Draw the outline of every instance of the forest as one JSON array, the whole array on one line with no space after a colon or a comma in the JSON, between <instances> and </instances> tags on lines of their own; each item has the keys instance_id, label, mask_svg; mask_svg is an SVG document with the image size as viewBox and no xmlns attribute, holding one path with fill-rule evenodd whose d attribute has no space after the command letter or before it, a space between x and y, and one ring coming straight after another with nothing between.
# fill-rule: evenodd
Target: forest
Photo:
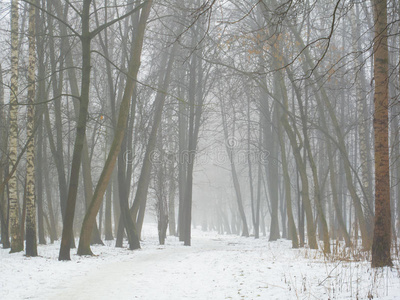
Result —
<instances>
[{"instance_id":1,"label":"forest","mask_svg":"<svg viewBox=\"0 0 400 300\"><path fill-rule=\"evenodd\" d=\"M334 264L338 261L353 262L375 270L385 267L399 278L400 194L400 2L396 0L164 0L1 0L0 9L0 214L2 257L41 258L53 246L58 255L52 261L91 260L107 246L106 256L119 255L123 249L146 251L148 227L152 227L155 246L168 251L168 242L173 243L173 249L186 246L196 247L196 234L203 237L213 233L210 239L239 245L242 252L280 246L287 251L302 251ZM400 281L394 279L394 288L400 289ZM243 299L254 299L248 294Z\"/></svg>"}]
</instances>

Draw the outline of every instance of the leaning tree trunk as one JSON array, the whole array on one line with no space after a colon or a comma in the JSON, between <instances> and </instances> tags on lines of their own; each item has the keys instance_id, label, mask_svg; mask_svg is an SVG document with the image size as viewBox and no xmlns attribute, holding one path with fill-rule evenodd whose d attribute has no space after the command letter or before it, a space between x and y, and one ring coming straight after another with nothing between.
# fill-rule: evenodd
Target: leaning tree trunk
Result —
<instances>
[{"instance_id":1,"label":"leaning tree trunk","mask_svg":"<svg viewBox=\"0 0 400 300\"><path fill-rule=\"evenodd\" d=\"M148 0L142 11L135 41L131 49L131 59L129 65L129 77L128 77L121 104L114 137L107 159L94 193L93 198L83 220L78 250L78 255L93 255L93 254L90 248L90 239L97 214L100 208L104 194L106 190L119 154L125 134L126 126L130 110L131 99L140 65L144 34L152 4L152 0ZM139 240L135 239L134 243L129 248L140 248Z\"/></svg>"},{"instance_id":2,"label":"leaning tree trunk","mask_svg":"<svg viewBox=\"0 0 400 300\"><path fill-rule=\"evenodd\" d=\"M372 267L393 266L390 252L391 244L391 223L390 200L390 185L389 162L388 131L388 66L387 11L387 1L379 0L373 0L374 22L375 26L374 31L375 35L374 42L374 75L375 81L374 104L374 117L375 157L375 210L374 231L372 247Z\"/></svg>"},{"instance_id":3,"label":"leaning tree trunk","mask_svg":"<svg viewBox=\"0 0 400 300\"><path fill-rule=\"evenodd\" d=\"M338 122L337 117L327 94L323 86L317 87L313 85L312 87L316 96L317 106L326 108L330 117L337 139L337 145L343 159L343 164L347 186L353 201L357 218L360 225L360 229L362 237L363 248L367 250L371 248L371 225L369 221L371 213L367 208L366 217L364 214L361 202L354 185L351 172L352 168L349 159L349 157L343 134ZM320 78L314 64L309 51L305 46L304 42L299 33L292 25L290 28L296 39L299 45L299 48L304 49L305 64L303 68L306 72L308 69L305 65L314 70L314 75L316 78ZM320 90L322 100L318 96L318 90Z\"/></svg>"},{"instance_id":4,"label":"leaning tree trunk","mask_svg":"<svg viewBox=\"0 0 400 300\"><path fill-rule=\"evenodd\" d=\"M85 138L83 147L82 160L82 171L84 187L85 197L85 201L86 209L90 204L90 202L93 196L93 184L92 180L90 162L89 151L87 143L87 139ZM101 239L101 234L97 225L97 222L95 222L93 232L92 230L91 243L92 245L96 244L101 245L105 245Z\"/></svg>"},{"instance_id":5,"label":"leaning tree trunk","mask_svg":"<svg viewBox=\"0 0 400 300\"><path fill-rule=\"evenodd\" d=\"M170 53L165 53L167 60L169 56L168 64L166 66L165 74L160 77L159 87L159 91L156 96L155 103L155 109L153 122L144 157L143 163L138 181L137 188L133 204L130 210L133 217L136 222L139 235L140 236L144 218L144 214L147 200L148 189L150 182L152 163L152 155L155 149L158 129L161 122L162 115L166 96L165 92L160 91L167 91L170 83L171 75L175 56L174 53L176 51L177 43L175 43ZM166 59L164 63L167 63Z\"/></svg>"},{"instance_id":6,"label":"leaning tree trunk","mask_svg":"<svg viewBox=\"0 0 400 300\"><path fill-rule=\"evenodd\" d=\"M76 128L76 133L71 168L68 196L60 251L59 260L70 260L70 245L72 240L73 224L76 202L78 187L79 183L80 167L82 158L82 154L85 138L88 110L89 101L91 66L91 40L99 33L108 27L132 14L148 4L151 0L142 3L129 12L109 22L103 24L90 32L90 7L93 0L84 0L82 6L82 12L80 14L82 25L82 32L79 36L81 41L82 64L81 73L81 88L79 113ZM93 198L102 198L107 185L104 180L108 177L103 175L97 187L101 187L100 190L95 191ZM91 216L90 221L94 223L98 211L96 208L90 212L91 205L86 214ZM113 167L115 163L114 156L109 162ZM101 199L96 200L96 206L100 207ZM94 224L92 224L88 234L91 235ZM89 245L85 252L91 253ZM114 150L118 149L121 145L117 146Z\"/></svg>"},{"instance_id":7,"label":"leaning tree trunk","mask_svg":"<svg viewBox=\"0 0 400 300\"><path fill-rule=\"evenodd\" d=\"M308 242L311 249L318 249L318 245L316 239L315 227L314 225L312 211L311 202L309 196L309 189L308 180L305 163L304 163L300 154L300 148L297 143L295 134L287 119L283 118L281 120L284 127L289 138L290 143L292 147L299 174L300 174L302 186L301 196L306 215L307 223L307 228Z\"/></svg>"},{"instance_id":8,"label":"leaning tree trunk","mask_svg":"<svg viewBox=\"0 0 400 300\"><path fill-rule=\"evenodd\" d=\"M18 91L18 41L19 43L18 36L19 28L18 24L19 14L18 10L19 2L18 0L12 0L11 5L11 71L10 104L9 135L9 152L10 174L12 168L16 165L17 161L18 141L18 122L17 118L18 112L18 103L17 99ZM11 253L15 252L19 252L23 250L23 241L21 236L18 212L18 203L17 180L16 174L14 171L8 183L9 195L9 210L11 241Z\"/></svg>"},{"instance_id":9,"label":"leaning tree trunk","mask_svg":"<svg viewBox=\"0 0 400 300\"><path fill-rule=\"evenodd\" d=\"M324 248L324 253L330 253L330 241L327 222L322 208L320 191L318 175L309 140L309 136L307 128L307 124L304 112L302 106L301 101L299 101L299 105L301 113L302 124L304 145L306 150L308 154L308 158L312 172L313 179L314 185L314 194L315 198L314 199L320 221L321 221L323 234ZM284 101L284 104L287 110L288 108L288 100L286 88L282 79L280 80L280 84Z\"/></svg>"},{"instance_id":10,"label":"leaning tree trunk","mask_svg":"<svg viewBox=\"0 0 400 300\"><path fill-rule=\"evenodd\" d=\"M336 215L339 225L340 230L344 237L345 241L346 247L351 247L351 242L350 237L346 228L345 222L343 218L341 206L340 206L337 193L336 176L335 166L333 160L333 152L331 142L328 138L326 142L329 164L329 174L330 180L331 190L336 192L332 192L332 199ZM290 68L286 68L287 73L293 88L295 92L302 120L302 124L307 124L306 118L307 118L306 114L305 109L302 102L301 92L295 82L293 73ZM319 113L322 126L326 131L328 128L323 108L320 106L318 106ZM303 126L303 131L306 130ZM287 63L285 60L285 64Z\"/></svg>"}]
</instances>

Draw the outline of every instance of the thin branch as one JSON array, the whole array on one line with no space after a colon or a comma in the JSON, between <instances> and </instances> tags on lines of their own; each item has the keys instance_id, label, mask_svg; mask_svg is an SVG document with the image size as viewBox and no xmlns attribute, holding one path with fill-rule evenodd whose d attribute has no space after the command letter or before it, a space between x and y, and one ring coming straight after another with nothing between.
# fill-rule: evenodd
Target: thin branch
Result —
<instances>
[{"instance_id":1,"label":"thin branch","mask_svg":"<svg viewBox=\"0 0 400 300\"><path fill-rule=\"evenodd\" d=\"M43 8L39 5L35 4L36 3L29 1L31 0L21 0L23 1L46 13L47 14L51 17L57 20L62 23L69 29L77 36L80 37L81 35L71 26L69 24L59 17L55 15Z\"/></svg>"},{"instance_id":2,"label":"thin branch","mask_svg":"<svg viewBox=\"0 0 400 300\"><path fill-rule=\"evenodd\" d=\"M99 27L98 27L91 32L90 33L90 38L92 38L94 37L103 30L117 22L118 22L131 15L145 6L149 0L147 0L145 1L130 11L116 19L115 19L104 24Z\"/></svg>"},{"instance_id":3,"label":"thin branch","mask_svg":"<svg viewBox=\"0 0 400 300\"><path fill-rule=\"evenodd\" d=\"M80 100L80 97L75 95L69 94L61 94L51 99L45 100L47 101L36 102L32 104L33 103L18 103L18 106L38 105L46 104L50 102L54 101L62 97L72 97L78 100Z\"/></svg>"},{"instance_id":4,"label":"thin branch","mask_svg":"<svg viewBox=\"0 0 400 300\"><path fill-rule=\"evenodd\" d=\"M80 16L82 16L81 12L69 1L67 0L63 0L79 15Z\"/></svg>"},{"instance_id":5,"label":"thin branch","mask_svg":"<svg viewBox=\"0 0 400 300\"><path fill-rule=\"evenodd\" d=\"M158 88L145 83L133 78L128 72L120 68L113 62L103 54L100 52L96 50L91 50L91 52L99 55L109 62L112 66L116 68L118 71L122 73L129 78L134 80L137 83L152 90L156 92L159 92L166 95L167 96L169 96L181 102L188 104L188 102L183 99L168 92L160 89Z\"/></svg>"}]
</instances>

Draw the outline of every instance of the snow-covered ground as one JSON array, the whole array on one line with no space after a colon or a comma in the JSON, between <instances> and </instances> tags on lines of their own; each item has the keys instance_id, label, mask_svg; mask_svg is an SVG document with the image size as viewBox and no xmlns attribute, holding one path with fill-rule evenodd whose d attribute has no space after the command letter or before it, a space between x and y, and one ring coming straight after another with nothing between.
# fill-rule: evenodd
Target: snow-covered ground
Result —
<instances>
[{"instance_id":1,"label":"snow-covered ground","mask_svg":"<svg viewBox=\"0 0 400 300\"><path fill-rule=\"evenodd\" d=\"M192 247L185 247L174 237L168 237L166 246L159 246L154 225L146 225L143 232L142 249L137 251L115 248L112 242L105 246L96 246L91 249L99 256L91 257L80 257L73 254L71 262L61 262L57 260L59 244L40 246L38 250L40 257L34 258L25 257L22 253L11 254L5 249L0 249L0 299L142 299L146 300L213 299L367 299L400 299L400 279L399 262L395 260L395 267L376 270L371 269L369 261L334 260L330 258L325 258L321 252L307 249L291 249L291 241L281 240L274 242L268 242L267 238L253 239L193 230Z\"/></svg>"}]
</instances>

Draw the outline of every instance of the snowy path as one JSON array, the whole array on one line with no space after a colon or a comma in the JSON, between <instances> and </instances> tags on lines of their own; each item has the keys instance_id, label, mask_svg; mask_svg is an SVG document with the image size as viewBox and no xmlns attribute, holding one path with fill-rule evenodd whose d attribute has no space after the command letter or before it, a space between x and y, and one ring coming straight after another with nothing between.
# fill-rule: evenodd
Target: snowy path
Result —
<instances>
[{"instance_id":1,"label":"snowy path","mask_svg":"<svg viewBox=\"0 0 400 300\"><path fill-rule=\"evenodd\" d=\"M215 299L215 292L220 284L228 280L230 284L234 283L234 278L227 278L227 274L218 272L218 254L222 248L219 242L208 240L203 240L193 247L159 247L149 251L139 250L128 259L99 266L85 275L74 278L68 285L59 287L62 291L49 298L60 299ZM224 295L220 295L220 299L225 299Z\"/></svg>"},{"instance_id":2,"label":"snowy path","mask_svg":"<svg viewBox=\"0 0 400 300\"><path fill-rule=\"evenodd\" d=\"M173 237L168 237L166 246L158 246L154 228L150 228L144 235L142 250L136 251L114 248L112 244L105 246L97 246L92 249L99 256L93 257L80 257L74 254L70 262L57 262L58 245L39 246L40 258L28 258L20 254L8 254L7 250L0 249L0 299L73 299L140 299L147 300L214 299L357 299L366 299L369 292L377 299L400 299L400 273L397 269L381 271L371 271L368 262L326 262L320 252L304 249L290 250L290 242L285 240L269 243L265 237L258 240L233 236L220 236L215 233L204 233L195 229L191 247L185 247Z\"/></svg>"}]
</instances>

